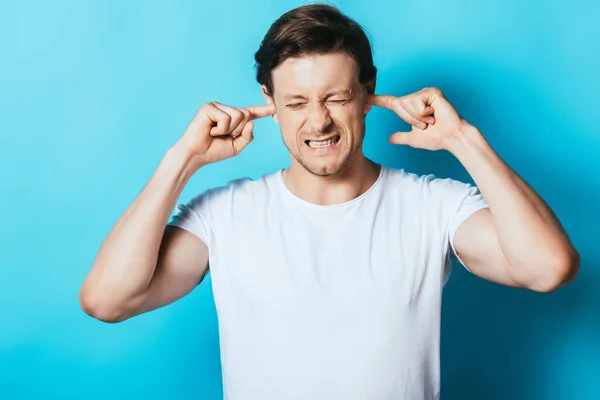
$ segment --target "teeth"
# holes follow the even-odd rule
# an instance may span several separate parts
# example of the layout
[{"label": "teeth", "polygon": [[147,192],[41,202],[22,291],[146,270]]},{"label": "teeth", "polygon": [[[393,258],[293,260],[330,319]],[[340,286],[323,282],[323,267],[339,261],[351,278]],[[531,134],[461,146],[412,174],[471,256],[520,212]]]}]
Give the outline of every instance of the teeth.
[{"label": "teeth", "polygon": [[310,141],[308,142],[309,146],[314,148],[325,147],[333,144],[337,142],[339,137],[335,136],[327,140],[319,141]]}]

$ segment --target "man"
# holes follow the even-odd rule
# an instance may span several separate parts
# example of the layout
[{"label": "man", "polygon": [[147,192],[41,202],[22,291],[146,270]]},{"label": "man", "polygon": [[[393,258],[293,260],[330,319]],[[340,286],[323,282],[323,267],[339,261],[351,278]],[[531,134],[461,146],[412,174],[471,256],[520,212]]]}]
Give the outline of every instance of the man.
[{"label": "man", "polygon": [[[576,276],[580,258],[557,219],[539,196],[499,158],[476,128],[464,120],[436,87],[400,97],[374,95],[376,75],[369,42],[359,25],[331,6],[309,5],[287,12],[272,25],[255,56],[266,105],[240,108],[213,102],[202,106],[179,141],[169,150],[149,182],[108,235],[80,292],[81,307],[89,314],[106,322],[117,322],[174,302],[192,290],[210,269],[218,315],[225,399],[433,399],[439,397],[439,343],[442,288],[450,272],[451,253],[471,272],[492,282],[542,292],[554,291]],[[413,126],[412,132],[392,134],[389,142],[432,150],[447,150],[457,157],[478,185],[414,174],[376,164],[362,154],[366,116],[373,105],[390,109]],[[238,179],[222,187],[210,189],[181,205],[169,223],[169,217],[187,181],[201,167],[239,154],[253,139],[253,120],[272,115],[291,155],[291,167],[256,179]]]}]

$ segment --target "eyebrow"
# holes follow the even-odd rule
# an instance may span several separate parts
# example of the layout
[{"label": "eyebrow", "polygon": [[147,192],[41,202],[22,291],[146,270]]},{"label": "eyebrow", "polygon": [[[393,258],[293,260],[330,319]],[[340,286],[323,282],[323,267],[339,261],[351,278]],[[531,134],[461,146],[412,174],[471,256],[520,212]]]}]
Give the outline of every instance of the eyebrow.
[{"label": "eyebrow", "polygon": [[[352,96],[352,90],[350,89],[337,89],[339,90],[334,90],[329,92],[325,94],[325,98],[337,95],[342,95],[350,97]],[[303,95],[299,94],[288,94],[284,96],[284,100],[289,101],[289,100],[300,99],[304,100],[308,98],[307,97]]]}]

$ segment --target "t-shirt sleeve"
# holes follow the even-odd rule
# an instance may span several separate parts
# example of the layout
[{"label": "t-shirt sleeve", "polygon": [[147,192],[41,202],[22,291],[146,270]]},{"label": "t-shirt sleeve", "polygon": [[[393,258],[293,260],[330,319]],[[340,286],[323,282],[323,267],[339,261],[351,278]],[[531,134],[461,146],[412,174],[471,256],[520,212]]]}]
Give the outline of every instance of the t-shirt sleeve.
[{"label": "t-shirt sleeve", "polygon": [[182,203],[178,204],[174,213],[167,225],[174,226],[187,230],[199,238],[210,248],[212,244],[213,233],[211,224],[210,211],[210,191],[206,191],[194,197],[186,203]]},{"label": "t-shirt sleeve", "polygon": [[470,216],[478,210],[488,207],[488,203],[481,193],[478,187],[471,184],[453,180],[448,180],[448,190],[449,200],[447,203],[450,208],[448,211],[449,219],[447,226],[447,232],[448,244],[453,256],[466,268],[466,266],[462,259],[458,255],[454,245],[454,236],[459,226]]},{"label": "t-shirt sleeve", "polygon": [[252,181],[250,178],[246,177],[229,181],[224,185],[208,189],[192,198],[186,203],[181,203],[177,205],[176,210],[167,225],[179,227],[188,231],[200,238],[210,249],[214,249],[220,237],[226,237],[233,224],[232,220],[239,217],[239,213],[235,214],[234,201],[242,205],[242,210],[245,196],[242,195],[246,184]]}]

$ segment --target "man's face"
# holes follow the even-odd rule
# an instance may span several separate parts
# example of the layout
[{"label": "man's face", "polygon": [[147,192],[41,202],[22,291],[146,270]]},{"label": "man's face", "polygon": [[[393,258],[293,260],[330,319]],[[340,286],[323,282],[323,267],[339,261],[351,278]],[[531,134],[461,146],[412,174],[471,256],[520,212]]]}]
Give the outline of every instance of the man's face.
[{"label": "man's face", "polygon": [[335,175],[343,171],[355,157],[362,157],[362,144],[365,132],[365,115],[371,107],[365,104],[366,91],[358,79],[358,69],[355,61],[346,53],[334,53],[325,55],[315,55],[288,59],[272,71],[273,97],[265,96],[268,102],[274,102],[277,110],[276,121],[280,126],[284,142],[292,157],[292,163],[296,162],[309,172],[319,176]]}]

